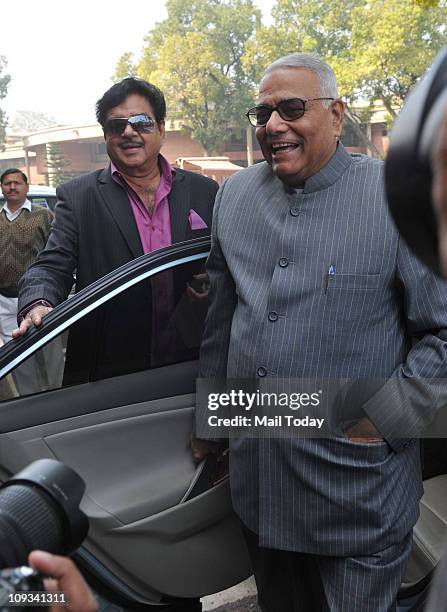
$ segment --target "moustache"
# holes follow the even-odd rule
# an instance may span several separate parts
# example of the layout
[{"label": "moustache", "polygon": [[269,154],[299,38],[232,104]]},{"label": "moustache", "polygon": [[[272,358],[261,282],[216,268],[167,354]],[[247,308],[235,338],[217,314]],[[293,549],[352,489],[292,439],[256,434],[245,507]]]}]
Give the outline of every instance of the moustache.
[{"label": "moustache", "polygon": [[142,146],[141,142],[131,141],[126,141],[121,144],[121,146],[122,148],[135,147],[135,146],[140,147]]}]

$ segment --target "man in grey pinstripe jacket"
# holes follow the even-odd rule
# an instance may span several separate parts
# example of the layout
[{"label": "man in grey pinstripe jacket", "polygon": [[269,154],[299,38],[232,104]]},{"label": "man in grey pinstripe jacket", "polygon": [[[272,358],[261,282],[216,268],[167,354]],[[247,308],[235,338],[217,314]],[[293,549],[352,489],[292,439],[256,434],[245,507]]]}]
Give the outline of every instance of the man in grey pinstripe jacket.
[{"label": "man in grey pinstripe jacket", "polygon": [[211,285],[209,313],[201,352],[200,377],[207,379],[326,379],[383,380],[381,384],[348,396],[350,423],[338,437],[314,439],[241,437],[231,440],[231,484],[234,506],[242,522],[253,563],[261,607],[268,612],[308,611],[316,610],[377,612],[394,610],[396,594],[411,550],[411,536],[422,488],[417,437],[443,402],[442,393],[432,392],[423,381],[447,376],[447,287],[413,256],[391,222],[384,193],[382,162],[358,155],[350,156],[339,141],[344,111],[332,70],[314,55],[292,54],[270,65],[261,81],[257,107],[249,111],[266,161],[240,172],[226,182],[217,196],[212,229],[213,242],[208,264]]}]

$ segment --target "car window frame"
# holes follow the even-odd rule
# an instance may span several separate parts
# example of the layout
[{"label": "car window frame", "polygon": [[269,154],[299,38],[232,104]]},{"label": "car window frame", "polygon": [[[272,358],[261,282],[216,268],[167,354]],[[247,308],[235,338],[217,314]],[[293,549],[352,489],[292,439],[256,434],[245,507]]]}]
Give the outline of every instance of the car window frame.
[{"label": "car window frame", "polygon": [[30,356],[82,318],[126,290],[142,281],[151,277],[160,272],[174,268],[180,265],[207,258],[210,249],[211,239],[207,236],[178,243],[141,256],[127,263],[94,282],[57,306],[43,320],[41,326],[29,330],[24,336],[9,342],[0,348],[0,380],[6,376]]}]

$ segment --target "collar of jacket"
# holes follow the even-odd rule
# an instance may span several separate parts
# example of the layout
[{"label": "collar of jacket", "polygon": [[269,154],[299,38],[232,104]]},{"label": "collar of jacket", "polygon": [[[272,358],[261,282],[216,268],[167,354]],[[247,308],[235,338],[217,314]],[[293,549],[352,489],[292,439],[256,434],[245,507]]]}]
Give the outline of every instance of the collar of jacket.
[{"label": "collar of jacket", "polygon": [[340,141],[335,152],[327,164],[315,174],[307,179],[304,186],[303,193],[310,193],[319,191],[327,188],[336,182],[340,177],[353,162],[351,155],[345,149]]},{"label": "collar of jacket", "polygon": [[[114,182],[111,172],[111,166],[110,163],[107,167],[101,170],[98,176],[98,181],[103,184],[108,183],[112,180]],[[179,168],[175,168],[175,172],[173,176],[173,183],[179,181],[183,181],[185,177],[183,170]]]}]

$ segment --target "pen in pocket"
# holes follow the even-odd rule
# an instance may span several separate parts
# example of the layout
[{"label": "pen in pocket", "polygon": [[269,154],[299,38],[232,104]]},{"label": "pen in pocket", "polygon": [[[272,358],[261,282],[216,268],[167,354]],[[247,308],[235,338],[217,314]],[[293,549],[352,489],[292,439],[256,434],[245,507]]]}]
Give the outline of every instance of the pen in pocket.
[{"label": "pen in pocket", "polygon": [[335,276],[336,270],[335,265],[331,264],[328,269],[327,275],[326,278],[326,293],[327,293],[329,282],[331,276]]}]

